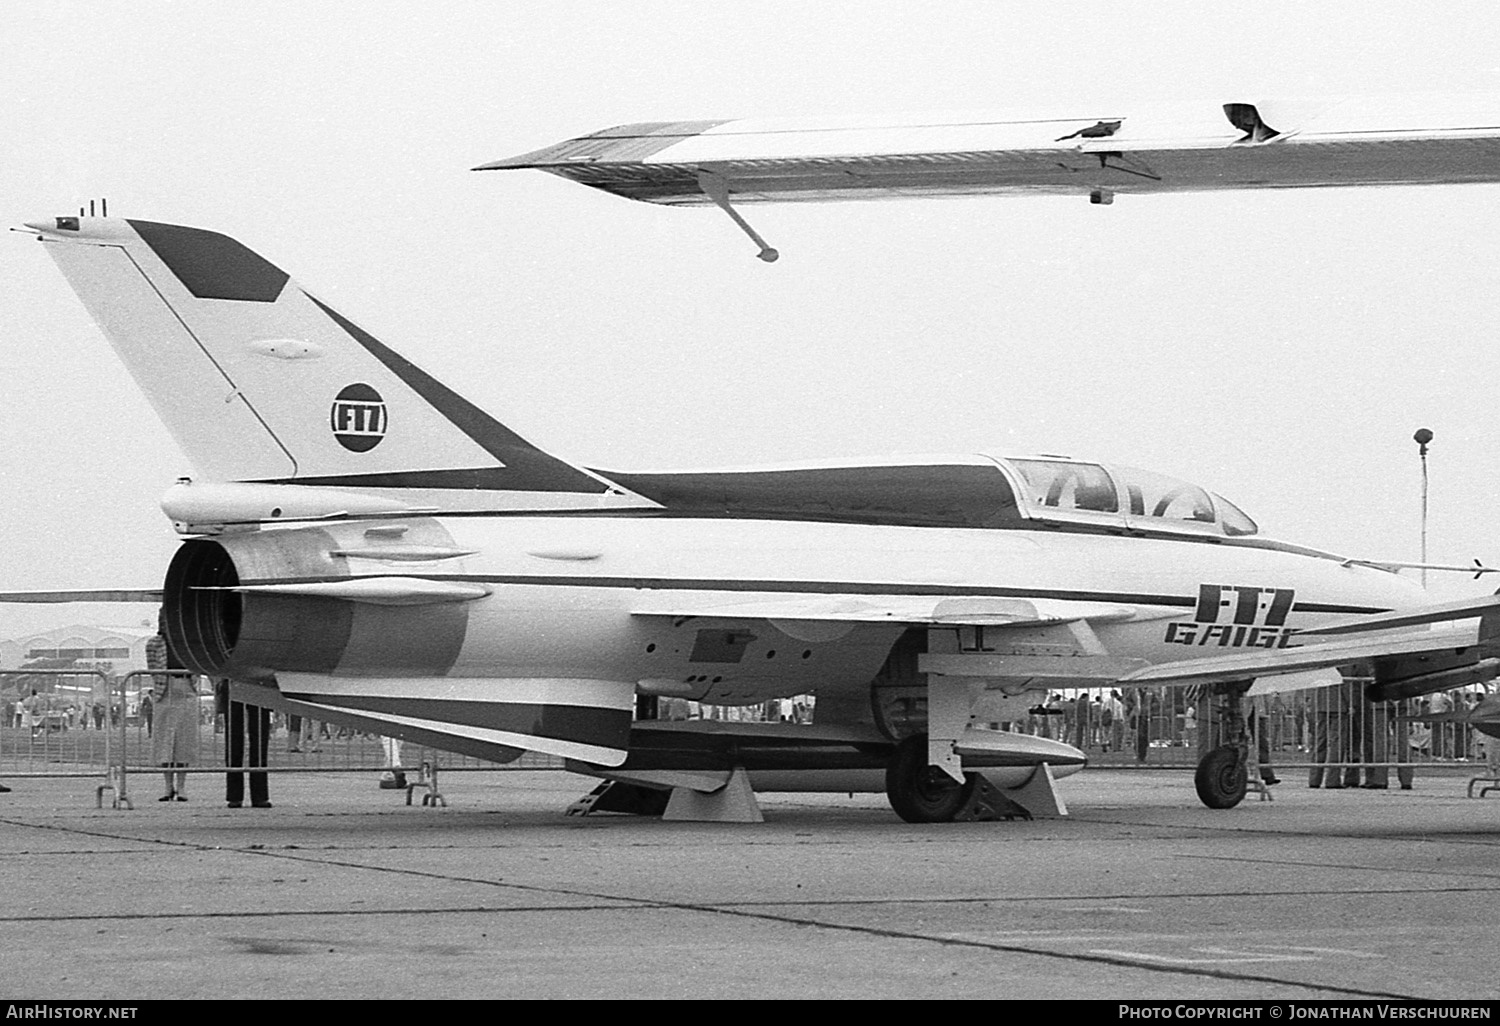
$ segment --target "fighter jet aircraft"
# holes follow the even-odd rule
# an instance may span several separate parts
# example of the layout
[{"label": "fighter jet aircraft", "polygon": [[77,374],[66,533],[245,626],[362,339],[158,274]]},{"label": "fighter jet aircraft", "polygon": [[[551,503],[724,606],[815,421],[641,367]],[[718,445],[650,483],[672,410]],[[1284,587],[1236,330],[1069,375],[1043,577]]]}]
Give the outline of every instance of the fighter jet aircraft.
[{"label": "fighter jet aircraft", "polygon": [[[1050,690],[1133,681],[1228,680],[1234,698],[1257,676],[1374,659],[1379,687],[1428,686],[1477,664],[1479,657],[1366,639],[1295,648],[1299,631],[1421,605],[1425,592],[1390,569],[1267,538],[1236,505],[1189,482],[1124,466],[1054,456],[956,455],[681,472],[621,472],[584,468],[542,451],[303,289],[273,263],[218,232],[132,219],[65,217],[29,222],[203,478],[172,485],[161,505],[185,538],[160,587],[169,648],[194,673],[258,683],[269,706],[282,702],[316,717],[504,762],[529,749],[562,757],[571,769],[666,796],[675,815],[756,818],[753,789],[884,789],[903,819],[933,822],[958,817],[987,785],[1031,810],[1060,808],[1050,781],[1082,766],[1083,753],[1060,742],[985,727],[1024,719]],[[741,706],[803,693],[817,695],[814,723],[661,722],[632,717],[642,696]],[[1245,793],[1243,745],[1230,744],[1199,776],[1209,804],[1232,805]],[[45,599],[143,596],[124,591],[42,594]]]},{"label": "fighter jet aircraft", "polygon": [[1279,100],[1161,104],[1108,104],[1053,111],[979,111],[882,117],[764,118],[637,123],[608,128],[522,155],[483,164],[474,170],[537,169],[630,199],[669,205],[717,204],[757,243],[761,260],[774,261],[778,256],[733,207],[744,203],[986,194],[1087,196],[1095,204],[1109,204],[1116,194],[1287,188],[1500,182],[1500,96],[1420,96],[1365,99]]}]

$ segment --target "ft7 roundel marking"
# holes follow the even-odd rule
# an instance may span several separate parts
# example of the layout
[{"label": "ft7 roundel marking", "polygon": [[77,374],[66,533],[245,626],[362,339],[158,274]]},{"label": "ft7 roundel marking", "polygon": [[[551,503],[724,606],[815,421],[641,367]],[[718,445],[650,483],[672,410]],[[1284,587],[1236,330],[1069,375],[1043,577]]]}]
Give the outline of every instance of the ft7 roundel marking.
[{"label": "ft7 roundel marking", "polygon": [[346,387],[338,393],[331,407],[330,425],[337,441],[345,448],[354,452],[366,452],[374,448],[384,438],[388,424],[388,414],[383,398],[372,386],[357,382]]}]

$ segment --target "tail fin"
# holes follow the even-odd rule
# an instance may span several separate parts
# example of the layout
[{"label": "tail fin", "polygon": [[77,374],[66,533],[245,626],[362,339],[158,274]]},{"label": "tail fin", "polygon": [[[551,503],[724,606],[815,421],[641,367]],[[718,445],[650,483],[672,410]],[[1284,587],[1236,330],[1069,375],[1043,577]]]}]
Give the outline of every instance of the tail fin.
[{"label": "tail fin", "polygon": [[286,273],[233,239],[207,230],[129,219],[65,217],[26,224],[44,240],[58,265],[196,469],[213,479],[370,488],[461,489],[514,493],[508,504],[557,506],[579,503],[594,505],[624,493],[600,476],[544,453],[297,286]]}]

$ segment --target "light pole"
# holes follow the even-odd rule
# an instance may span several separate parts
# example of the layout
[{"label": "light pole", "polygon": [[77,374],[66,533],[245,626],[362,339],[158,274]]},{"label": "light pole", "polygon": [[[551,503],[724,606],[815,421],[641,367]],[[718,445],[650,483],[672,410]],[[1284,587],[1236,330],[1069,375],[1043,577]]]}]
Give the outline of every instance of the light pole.
[{"label": "light pole", "polygon": [[[1413,434],[1413,439],[1418,445],[1421,464],[1421,494],[1420,517],[1421,547],[1421,561],[1424,565],[1427,561],[1427,522],[1428,500],[1428,473],[1427,464],[1428,444],[1433,440],[1433,432],[1426,428],[1420,428]],[[1421,580],[1425,590],[1427,583],[1427,571],[1424,567],[1421,571]]]}]

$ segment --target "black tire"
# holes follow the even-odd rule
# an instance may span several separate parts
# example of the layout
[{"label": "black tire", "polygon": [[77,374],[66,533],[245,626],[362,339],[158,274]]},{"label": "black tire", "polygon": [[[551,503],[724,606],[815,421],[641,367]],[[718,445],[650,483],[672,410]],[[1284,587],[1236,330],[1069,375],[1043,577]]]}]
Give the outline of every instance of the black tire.
[{"label": "black tire", "polygon": [[1224,745],[1210,751],[1200,762],[1195,773],[1195,787],[1199,798],[1206,807],[1217,809],[1227,809],[1237,806],[1245,796],[1247,788],[1246,754],[1236,745]]},{"label": "black tire", "polygon": [[888,799],[894,811],[906,822],[915,823],[951,822],[972,796],[979,777],[969,772],[961,785],[943,771],[928,764],[927,736],[923,734],[906,738],[897,747],[886,770],[886,786]]}]

